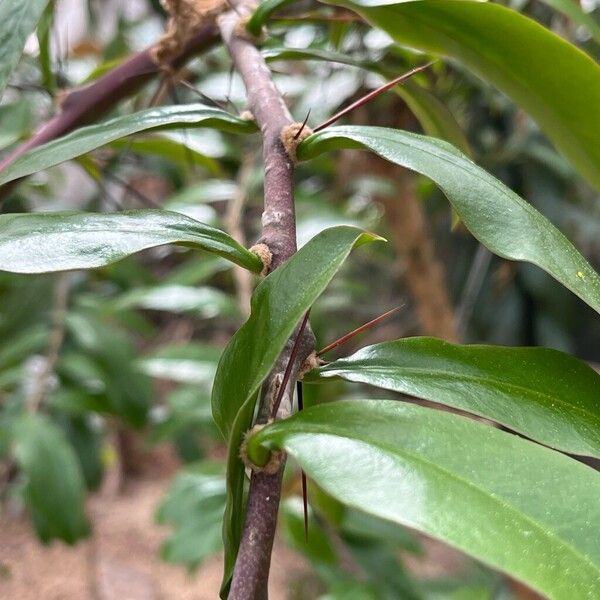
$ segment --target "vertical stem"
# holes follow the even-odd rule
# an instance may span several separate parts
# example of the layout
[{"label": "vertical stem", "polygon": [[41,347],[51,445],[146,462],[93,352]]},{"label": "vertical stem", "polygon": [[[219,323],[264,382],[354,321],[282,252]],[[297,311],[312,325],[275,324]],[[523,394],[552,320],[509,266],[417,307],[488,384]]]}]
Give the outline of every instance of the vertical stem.
[{"label": "vertical stem", "polygon": [[[242,31],[243,26],[238,20],[250,10],[240,1],[235,10],[221,16],[218,21],[222,37],[246,88],[249,108],[262,133],[264,169],[264,210],[262,220],[263,229],[259,242],[267,245],[273,256],[270,269],[275,269],[297,251],[293,185],[293,162],[288,155],[280,138],[283,128],[292,123],[292,118],[260,52]],[[282,484],[283,465],[276,474],[253,473],[250,484],[245,522],[229,594],[229,600],[266,600],[268,596],[268,578]],[[264,398],[270,398],[282,381],[287,366],[291,363],[291,377],[284,394],[278,416],[284,416],[291,411],[294,384],[299,368],[314,347],[314,338],[308,327],[301,336],[299,353],[292,357],[292,344],[288,343],[271,374],[263,386]],[[268,407],[261,405],[259,415],[268,414]]]}]

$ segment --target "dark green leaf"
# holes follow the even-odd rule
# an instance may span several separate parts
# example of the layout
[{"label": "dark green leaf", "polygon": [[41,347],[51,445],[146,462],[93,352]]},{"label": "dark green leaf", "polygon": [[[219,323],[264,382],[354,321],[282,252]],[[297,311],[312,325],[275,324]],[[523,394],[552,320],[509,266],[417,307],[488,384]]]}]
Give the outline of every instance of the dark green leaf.
[{"label": "dark green leaf", "polygon": [[250,458],[257,459],[259,445],[283,448],[297,459],[308,475],[333,496],[354,507],[418,530],[458,548],[477,559],[526,583],[555,600],[598,597],[600,593],[600,523],[596,517],[600,492],[600,475],[592,469],[559,453],[460,416],[395,401],[355,400],[312,407],[286,420],[269,425],[249,440]]},{"label": "dark green leaf", "polygon": [[235,334],[222,354],[215,377],[212,398],[213,418],[229,445],[228,472],[228,499],[224,522],[225,560],[224,586],[228,583],[236,557],[243,521],[244,467],[239,457],[239,448],[244,434],[250,427],[258,391],[301,318],[324,290],[353,248],[378,238],[353,227],[341,226],[325,230],[310,241],[296,254],[262,281],[253,294],[249,319]]},{"label": "dark green leaf", "polygon": [[431,338],[410,338],[366,347],[349,357],[337,360],[317,370],[321,377],[338,376],[351,381],[365,383],[414,396],[473,413],[498,422],[535,440],[569,453],[600,457],[600,375],[584,363],[564,353],[545,348],[512,348],[478,345],[462,346]]},{"label": "dark green leaf", "polygon": [[442,55],[456,60],[509,95],[528,112],[578,170],[596,186],[600,186],[600,67],[589,56],[532,20],[512,10],[494,3],[457,0],[418,0],[407,2],[360,0],[325,0],[356,10],[371,23],[384,30],[400,43],[429,53]]},{"label": "dark green leaf", "polygon": [[85,486],[80,466],[72,448],[54,424],[44,417],[37,415],[25,415],[15,423],[13,433],[15,459],[26,478],[24,496],[39,536],[45,543],[57,538],[72,544],[89,533],[89,526],[84,513],[84,492]]},{"label": "dark green leaf", "polygon": [[9,77],[16,65],[23,51],[27,38],[33,31],[49,0],[1,0],[0,5],[0,98],[5,88]]},{"label": "dark green leaf", "polygon": [[167,211],[145,209],[106,214],[66,212],[60,213],[0,214],[0,270],[21,273],[36,273],[77,269],[90,269],[110,264],[142,250],[170,243],[180,244],[212,252],[254,272],[260,272],[262,264],[258,257],[244,248],[227,234],[184,215]]},{"label": "dark green leaf", "polygon": [[251,133],[256,131],[256,125],[250,121],[243,120],[220,109],[205,106],[201,104],[188,104],[147,109],[128,115],[117,117],[99,124],[83,127],[63,137],[52,141],[31,150],[21,156],[0,173],[0,185],[48,168],[77,157],[124,137],[143,131],[183,127],[211,127],[235,133]]},{"label": "dark green leaf", "polygon": [[530,262],[542,268],[600,313],[600,277],[563,234],[532,206],[449,144],[437,139],[392,129],[363,126],[343,126],[329,128],[311,136],[298,147],[298,158],[308,159],[328,150],[343,148],[369,149],[390,161],[418,172],[432,179],[443,191],[466,226],[481,243],[500,256],[509,259]]}]

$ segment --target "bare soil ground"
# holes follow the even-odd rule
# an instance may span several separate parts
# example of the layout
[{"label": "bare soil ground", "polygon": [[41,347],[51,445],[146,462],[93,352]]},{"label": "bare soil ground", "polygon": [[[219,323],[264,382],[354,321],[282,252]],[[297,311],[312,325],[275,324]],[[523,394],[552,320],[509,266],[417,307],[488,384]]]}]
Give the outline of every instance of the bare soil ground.
[{"label": "bare soil ground", "polygon": [[[160,547],[170,528],[155,524],[154,514],[178,466],[177,462],[163,452],[154,455],[149,464],[147,455],[143,467],[135,477],[129,477],[117,493],[109,475],[101,491],[90,499],[88,510],[94,529],[94,537],[73,547],[57,542],[45,547],[39,543],[25,514],[8,507],[0,513],[0,600],[215,600],[218,596],[222,570],[222,556],[218,555],[205,562],[195,573],[190,574],[181,566],[166,564],[160,557]],[[302,559],[278,540],[274,554],[270,589],[272,600],[286,600],[288,583],[307,571]]]}]

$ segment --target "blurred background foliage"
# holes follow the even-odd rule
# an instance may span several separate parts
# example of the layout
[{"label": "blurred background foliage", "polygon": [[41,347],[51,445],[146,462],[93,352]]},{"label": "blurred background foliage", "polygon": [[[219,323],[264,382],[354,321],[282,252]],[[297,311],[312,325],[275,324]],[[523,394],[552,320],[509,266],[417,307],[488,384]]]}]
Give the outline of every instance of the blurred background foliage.
[{"label": "blurred background foliage", "polygon": [[[163,559],[194,569],[219,549],[224,498],[223,446],[210,417],[210,388],[221,349],[246,316],[252,282],[224,260],[173,247],[159,247],[95,271],[38,276],[0,274],[0,495],[11,516],[26,506],[42,541],[58,537],[73,541],[89,532],[87,518],[72,499],[83,500],[84,490],[99,493],[116,471],[119,489],[140,474],[140,462],[152,461],[158,449],[178,456],[164,475],[173,480],[155,515],[172,529],[162,548]],[[430,181],[362,154],[345,152],[299,165],[297,176],[298,237],[302,244],[327,225],[357,224],[390,240],[354,255],[311,312],[311,322],[320,347],[393,306],[403,307],[392,319],[335,352],[340,356],[368,343],[418,334],[437,335],[454,341],[543,346],[564,350],[593,363],[600,363],[600,324],[590,308],[539,270],[492,256],[453,217],[446,201]],[[140,134],[23,180],[3,201],[3,212],[70,210],[109,211],[162,206],[227,230],[250,246],[258,236],[262,203],[262,163],[258,137],[238,138],[209,129]],[[281,514],[281,537],[313,567],[301,579],[290,579],[286,597],[331,599],[496,598],[524,597],[514,585],[476,563],[442,577],[426,577],[413,558],[425,552],[422,541],[406,530],[343,507],[311,485],[309,538],[305,541],[298,470],[289,465]],[[442,106],[443,125],[475,161],[537,207],[572,240],[593,265],[600,264],[600,206],[598,196],[551,146],[533,122],[503,95],[455,64],[439,61],[411,82]],[[13,76],[0,108],[0,153],[8,153],[56,111],[63,90],[93,80],[130,54],[154,42],[163,30],[165,15],[158,0],[52,2]],[[263,49],[296,119],[316,124],[385,80],[422,63],[425,57],[393,46],[387,36],[355,20],[322,19],[334,10],[303,0],[272,21]],[[181,81],[162,78],[113,110],[116,115],[158,104],[209,103],[239,114],[244,110],[244,88],[223,48],[217,47],[187,63]],[[588,30],[554,9],[558,2],[515,0],[502,3],[524,12],[598,59],[600,47]],[[422,130],[411,109],[419,95],[389,92],[348,117],[351,122]],[[306,404],[362,394],[361,387],[336,383],[305,387]],[[600,24],[600,5],[591,0],[581,2],[589,17]]]}]

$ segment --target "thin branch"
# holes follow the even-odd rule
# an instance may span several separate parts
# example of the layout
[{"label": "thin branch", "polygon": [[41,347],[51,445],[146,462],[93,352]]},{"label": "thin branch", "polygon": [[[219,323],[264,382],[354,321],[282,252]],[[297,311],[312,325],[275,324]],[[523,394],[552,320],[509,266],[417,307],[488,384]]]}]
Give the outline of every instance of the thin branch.
[{"label": "thin branch", "polygon": [[[296,226],[293,190],[293,162],[288,155],[280,138],[283,129],[292,123],[292,118],[260,52],[250,40],[238,36],[240,14],[249,14],[252,9],[237,1],[235,9],[218,18],[221,34],[246,88],[249,108],[262,132],[265,174],[264,179],[264,195],[263,230],[259,242],[267,245],[273,256],[270,269],[275,269],[296,252]],[[276,527],[284,464],[276,474],[252,473],[244,527],[229,593],[229,600],[265,600],[268,596],[268,580],[273,542]],[[297,336],[298,344],[289,341],[264,385],[258,419],[267,418],[271,412],[268,402],[270,398],[277,398],[280,405],[278,417],[291,413],[294,383],[301,366],[314,347],[314,337],[308,326]]]},{"label": "thin branch", "polygon": [[[59,112],[42,126],[31,138],[18,147],[0,162],[0,172],[30,149],[57,138],[82,125],[97,121],[104,114],[113,108],[122,100],[134,94],[153,78],[163,73],[162,69],[152,58],[152,46],[134,55],[104,75],[88,85],[68,91],[62,100]],[[169,69],[177,69],[194,55],[211,47],[218,40],[215,24],[208,24],[201,27],[178,54],[168,62]]]},{"label": "thin branch", "polygon": [[[255,158],[254,152],[244,152],[237,178],[237,187],[235,195],[228,203],[224,221],[228,232],[235,240],[244,246],[247,246],[243,228],[243,218],[244,208],[248,194]],[[252,292],[252,275],[248,270],[238,266],[233,266],[233,272],[238,299],[243,314],[250,315],[250,303]]]}]

